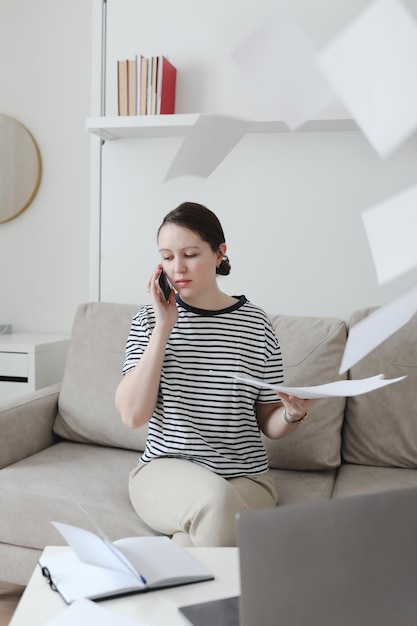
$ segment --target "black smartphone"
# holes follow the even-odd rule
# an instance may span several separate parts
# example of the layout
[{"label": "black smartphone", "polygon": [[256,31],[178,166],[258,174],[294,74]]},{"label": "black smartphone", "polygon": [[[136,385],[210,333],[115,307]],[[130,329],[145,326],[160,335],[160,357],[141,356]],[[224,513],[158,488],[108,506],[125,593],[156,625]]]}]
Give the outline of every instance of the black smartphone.
[{"label": "black smartphone", "polygon": [[158,280],[159,287],[166,301],[168,301],[172,289],[172,285],[168,277],[164,271],[163,269],[162,269],[160,274]]}]

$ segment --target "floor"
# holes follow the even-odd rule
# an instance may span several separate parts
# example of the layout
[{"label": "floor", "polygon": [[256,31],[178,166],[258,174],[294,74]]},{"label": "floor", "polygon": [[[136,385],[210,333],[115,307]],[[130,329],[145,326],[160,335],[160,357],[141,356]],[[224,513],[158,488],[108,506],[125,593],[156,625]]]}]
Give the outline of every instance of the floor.
[{"label": "floor", "polygon": [[9,623],[22,594],[25,589],[22,587],[0,582],[0,626],[8,626]]}]

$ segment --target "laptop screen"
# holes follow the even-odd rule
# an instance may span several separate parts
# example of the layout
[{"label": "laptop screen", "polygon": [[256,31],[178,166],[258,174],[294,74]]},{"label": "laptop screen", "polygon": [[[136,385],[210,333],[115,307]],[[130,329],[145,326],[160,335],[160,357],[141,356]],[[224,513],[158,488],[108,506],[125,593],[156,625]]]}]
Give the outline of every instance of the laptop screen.
[{"label": "laptop screen", "polygon": [[281,506],[242,513],[237,520],[240,555],[241,590],[241,626],[366,626],[415,626],[417,622],[417,488]]}]

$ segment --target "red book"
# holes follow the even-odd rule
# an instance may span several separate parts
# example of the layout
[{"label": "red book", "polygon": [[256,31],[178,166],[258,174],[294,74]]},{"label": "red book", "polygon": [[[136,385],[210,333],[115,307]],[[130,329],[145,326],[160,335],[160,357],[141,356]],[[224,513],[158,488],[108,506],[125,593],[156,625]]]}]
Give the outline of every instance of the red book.
[{"label": "red book", "polygon": [[157,92],[157,114],[174,114],[175,112],[176,75],[176,69],[165,57],[161,56],[158,59],[158,69]]}]

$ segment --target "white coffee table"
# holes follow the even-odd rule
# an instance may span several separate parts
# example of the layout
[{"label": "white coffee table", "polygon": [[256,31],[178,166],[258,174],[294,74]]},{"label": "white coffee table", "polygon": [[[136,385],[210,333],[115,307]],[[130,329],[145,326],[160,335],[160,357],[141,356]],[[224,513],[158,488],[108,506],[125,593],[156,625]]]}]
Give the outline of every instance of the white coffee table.
[{"label": "white coffee table", "polygon": [[[189,553],[211,571],[216,579],[210,581],[133,595],[101,602],[101,606],[134,619],[149,626],[189,626],[188,620],[179,612],[178,607],[186,605],[239,595],[240,591],[239,562],[238,548],[185,548]],[[64,610],[67,606],[58,593],[51,590],[39,567],[37,567],[17,607],[9,626],[43,626],[54,617]],[[67,549],[60,547],[47,547],[45,552],[50,553]]]}]

